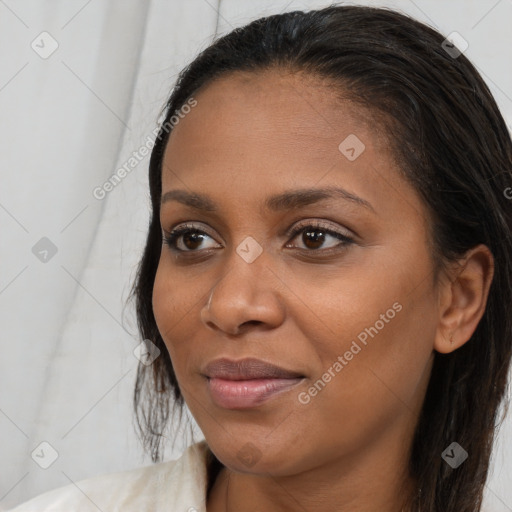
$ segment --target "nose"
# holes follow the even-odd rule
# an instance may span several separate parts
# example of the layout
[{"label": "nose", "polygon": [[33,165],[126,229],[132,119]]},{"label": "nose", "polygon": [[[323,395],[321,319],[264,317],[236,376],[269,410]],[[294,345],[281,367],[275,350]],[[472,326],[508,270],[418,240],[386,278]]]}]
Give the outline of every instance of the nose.
[{"label": "nose", "polygon": [[223,276],[211,289],[208,300],[202,308],[200,314],[202,322],[210,329],[214,331],[220,331],[232,335],[237,335],[250,328],[265,330],[278,327],[284,320],[283,288],[282,283],[267,264],[262,256],[251,263],[247,262],[234,251],[232,255],[226,262],[227,270]]}]

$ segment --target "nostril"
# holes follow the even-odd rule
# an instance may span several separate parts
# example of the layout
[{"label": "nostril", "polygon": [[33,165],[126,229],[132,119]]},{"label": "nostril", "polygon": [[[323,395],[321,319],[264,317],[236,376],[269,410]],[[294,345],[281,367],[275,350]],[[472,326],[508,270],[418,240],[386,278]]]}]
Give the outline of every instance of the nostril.
[{"label": "nostril", "polygon": [[258,325],[264,323],[261,321],[251,320],[253,321],[248,321],[243,323],[240,327],[242,327],[248,325]]}]

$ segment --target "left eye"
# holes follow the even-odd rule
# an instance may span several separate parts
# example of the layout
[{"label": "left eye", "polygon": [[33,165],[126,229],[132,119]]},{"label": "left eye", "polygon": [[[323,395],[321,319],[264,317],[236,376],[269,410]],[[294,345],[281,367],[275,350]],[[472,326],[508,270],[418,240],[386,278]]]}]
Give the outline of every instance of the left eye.
[{"label": "left eye", "polygon": [[[353,242],[351,238],[342,233],[317,225],[309,225],[300,227],[293,231],[292,236],[295,238],[302,233],[302,237],[301,239],[307,249],[316,250],[325,243],[326,236],[339,241],[340,242],[325,248],[327,250],[339,246],[347,245]],[[288,243],[286,247],[289,247]]]}]

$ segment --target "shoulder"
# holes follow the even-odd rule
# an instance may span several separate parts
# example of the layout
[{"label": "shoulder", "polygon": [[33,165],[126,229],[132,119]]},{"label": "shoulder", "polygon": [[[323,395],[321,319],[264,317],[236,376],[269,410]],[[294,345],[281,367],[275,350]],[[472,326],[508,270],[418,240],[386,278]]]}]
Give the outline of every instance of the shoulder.
[{"label": "shoulder", "polygon": [[126,471],[96,476],[43,493],[13,508],[10,512],[71,512],[75,511],[86,512],[111,512],[115,511],[132,512],[186,510],[193,507],[197,510],[204,510],[207,480],[207,469],[206,464],[207,446],[204,440],[188,447],[178,459]]}]

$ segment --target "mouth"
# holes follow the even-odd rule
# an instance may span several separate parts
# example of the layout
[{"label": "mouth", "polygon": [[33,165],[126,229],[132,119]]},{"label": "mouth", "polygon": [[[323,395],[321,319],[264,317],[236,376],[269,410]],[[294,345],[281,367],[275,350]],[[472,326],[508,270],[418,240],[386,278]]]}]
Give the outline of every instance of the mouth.
[{"label": "mouth", "polygon": [[211,362],[205,368],[203,375],[207,380],[207,386],[213,402],[220,407],[228,409],[241,409],[259,406],[271,398],[293,388],[298,385],[304,380],[305,376],[299,372],[291,371],[258,359],[250,358],[236,361],[223,358]]}]

